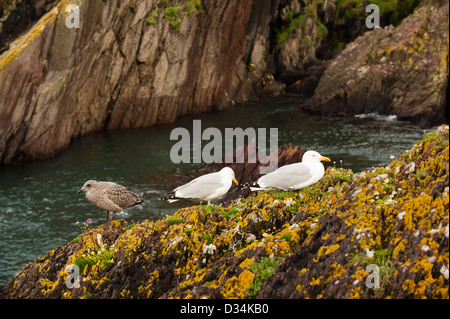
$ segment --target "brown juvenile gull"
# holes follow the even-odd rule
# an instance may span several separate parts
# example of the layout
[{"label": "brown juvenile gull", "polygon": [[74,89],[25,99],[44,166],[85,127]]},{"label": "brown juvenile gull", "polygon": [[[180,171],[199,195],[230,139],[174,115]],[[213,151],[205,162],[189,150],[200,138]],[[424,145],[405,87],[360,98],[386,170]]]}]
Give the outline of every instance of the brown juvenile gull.
[{"label": "brown juvenile gull", "polygon": [[186,199],[203,200],[208,201],[208,206],[211,200],[218,198],[226,194],[230,188],[233,182],[238,185],[234,172],[230,167],[226,167],[217,172],[207,174],[196,178],[188,183],[178,187],[170,194],[166,195],[159,199],[169,201],[170,203],[181,199]]},{"label": "brown juvenile gull", "polygon": [[315,151],[306,151],[302,158],[302,162],[285,165],[272,172],[262,176],[255,182],[243,184],[242,187],[250,187],[251,191],[268,190],[275,188],[287,191],[297,190],[301,188],[309,186],[319,181],[324,175],[325,170],[321,161],[330,161],[330,159],[321,155]]},{"label": "brown juvenile gull", "polygon": [[106,227],[108,230],[114,213],[119,212],[126,208],[139,204],[144,206],[144,201],[136,194],[130,191],[123,186],[113,182],[98,182],[94,180],[88,180],[77,193],[86,192],[86,198],[97,207],[106,211]]}]

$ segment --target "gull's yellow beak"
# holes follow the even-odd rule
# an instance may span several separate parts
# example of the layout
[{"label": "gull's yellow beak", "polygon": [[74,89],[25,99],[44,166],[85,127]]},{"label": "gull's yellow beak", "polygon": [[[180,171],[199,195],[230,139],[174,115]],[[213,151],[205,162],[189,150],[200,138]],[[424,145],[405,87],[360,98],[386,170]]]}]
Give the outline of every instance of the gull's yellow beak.
[{"label": "gull's yellow beak", "polygon": [[326,157],[321,157],[320,160],[323,161],[331,161],[330,158]]},{"label": "gull's yellow beak", "polygon": [[233,177],[233,181],[237,186],[239,184],[237,180],[234,178]]}]

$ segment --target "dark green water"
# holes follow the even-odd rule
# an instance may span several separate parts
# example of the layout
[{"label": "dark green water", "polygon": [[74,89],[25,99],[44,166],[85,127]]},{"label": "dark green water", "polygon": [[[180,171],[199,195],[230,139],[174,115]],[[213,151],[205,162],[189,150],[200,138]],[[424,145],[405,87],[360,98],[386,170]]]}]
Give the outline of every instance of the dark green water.
[{"label": "dark green water", "polygon": [[74,140],[68,149],[50,160],[0,167],[0,284],[3,284],[28,262],[43,255],[49,250],[64,244],[76,237],[81,231],[75,222],[83,222],[90,218],[95,226],[105,223],[105,213],[89,203],[83,195],[75,192],[89,179],[117,182],[141,195],[147,204],[143,207],[132,207],[114,217],[136,222],[147,219],[155,220],[163,217],[190,203],[181,201],[171,204],[157,200],[157,197],[203,173],[199,164],[173,164],[169,156],[170,149],[176,142],[169,139],[172,128],[184,127],[192,131],[192,119],[201,119],[202,129],[209,127],[219,128],[223,133],[225,128],[278,128],[279,145],[290,142],[315,150],[337,162],[343,159],[343,166],[358,172],[383,163],[389,164],[391,155],[398,156],[423,137],[423,131],[405,123],[378,118],[324,119],[303,116],[298,113],[299,98],[294,96],[284,96],[241,105],[225,111],[182,118],[173,124],[142,129],[102,132]]}]

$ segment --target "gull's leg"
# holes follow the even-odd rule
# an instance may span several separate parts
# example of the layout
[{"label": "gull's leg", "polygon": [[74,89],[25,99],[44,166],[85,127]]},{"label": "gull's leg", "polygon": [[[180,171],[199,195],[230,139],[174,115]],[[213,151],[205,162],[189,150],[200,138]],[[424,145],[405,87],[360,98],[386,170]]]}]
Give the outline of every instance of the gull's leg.
[{"label": "gull's leg", "polygon": [[109,211],[106,211],[106,222],[105,229],[109,229],[110,228],[111,218],[112,217]]}]

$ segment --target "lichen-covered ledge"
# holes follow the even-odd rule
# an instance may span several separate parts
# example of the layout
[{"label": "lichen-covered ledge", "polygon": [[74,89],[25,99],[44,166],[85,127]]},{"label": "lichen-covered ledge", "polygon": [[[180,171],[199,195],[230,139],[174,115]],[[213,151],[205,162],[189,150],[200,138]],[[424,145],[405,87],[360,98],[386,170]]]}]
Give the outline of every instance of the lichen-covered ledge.
[{"label": "lichen-covered ledge", "polygon": [[[182,209],[163,220],[129,225],[123,220],[113,221],[108,234],[100,227],[86,231],[64,246],[58,247],[22,268],[0,291],[4,298],[272,298],[449,298],[449,156],[448,127],[441,127],[436,131],[425,135],[421,141],[390,164],[357,174],[347,169],[329,168],[321,182],[298,192],[263,191],[254,197],[237,200],[227,207],[199,205]],[[79,288],[68,288],[66,283],[69,273],[65,268],[69,265],[77,265],[80,270]]]}]

